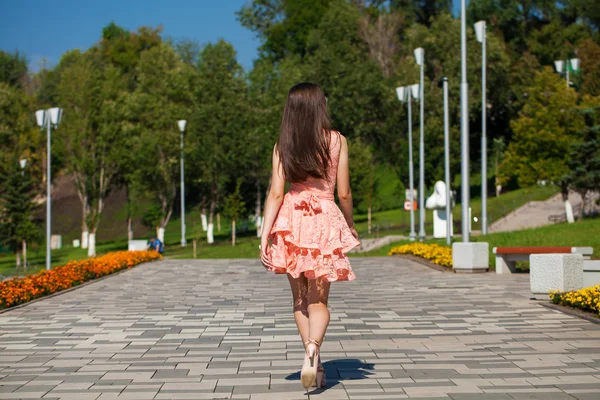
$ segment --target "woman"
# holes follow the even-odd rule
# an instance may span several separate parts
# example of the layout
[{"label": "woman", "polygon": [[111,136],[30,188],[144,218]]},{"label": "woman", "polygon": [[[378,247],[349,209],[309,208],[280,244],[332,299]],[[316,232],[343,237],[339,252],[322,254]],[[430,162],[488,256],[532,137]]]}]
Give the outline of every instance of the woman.
[{"label": "woman", "polygon": [[[330,319],[327,303],[331,282],[356,279],[345,253],[359,245],[352,215],[352,198],[349,179],[348,150],[346,139],[338,132],[332,130],[327,111],[326,99],[321,88],[313,83],[299,83],[289,91],[280,129],[280,136],[274,148],[272,159],[273,164],[271,186],[265,205],[263,230],[261,240],[261,259],[266,268],[278,274],[287,274],[292,293],[294,317],[305,348],[305,356],[301,374],[302,385],[307,389],[314,385],[320,387],[325,385],[326,379],[320,356],[320,347]],[[334,191],[336,183],[341,212],[334,201]],[[284,195],[285,182],[290,182],[290,191]]]}]

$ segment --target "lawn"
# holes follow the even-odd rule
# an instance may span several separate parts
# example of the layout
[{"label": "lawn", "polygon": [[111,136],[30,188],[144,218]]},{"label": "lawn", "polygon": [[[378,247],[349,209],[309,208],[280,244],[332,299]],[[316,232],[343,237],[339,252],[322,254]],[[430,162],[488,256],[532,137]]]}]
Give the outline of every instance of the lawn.
[{"label": "lawn", "polygon": [[[499,197],[488,197],[488,220],[490,224],[516,209],[531,201],[543,201],[558,193],[558,189],[554,186],[545,186],[520,189],[503,194]],[[368,236],[367,215],[356,215],[355,222],[359,233],[362,238],[391,235],[408,235],[410,228],[410,213],[403,210],[391,210],[372,214],[372,234]],[[478,221],[472,221],[472,231],[481,230],[481,198],[475,198],[470,201],[472,217],[477,217]],[[461,204],[456,204],[452,211],[455,228],[459,223],[462,217]],[[425,216],[425,231],[431,234],[433,229],[432,222],[433,215],[431,210],[427,210]],[[418,209],[415,213],[415,230],[418,234],[419,218]]]},{"label": "lawn", "polygon": [[[202,230],[199,211],[195,210],[186,214],[187,236],[188,246],[181,248],[180,243],[180,218],[172,219],[165,232],[166,249],[164,258],[183,259],[193,258],[192,240],[197,240],[197,258],[253,258],[258,256],[258,246],[260,242],[255,233],[255,228],[249,223],[237,225],[246,231],[238,233],[237,245],[232,248],[230,238],[230,221],[226,218],[221,218],[221,232],[215,228],[215,244],[209,246],[206,242],[206,233]],[[409,235],[409,212],[397,209],[373,213],[372,217],[373,225],[372,234],[367,234],[367,215],[355,215],[355,222],[361,239],[392,234]],[[516,190],[488,200],[488,209],[490,222],[495,220],[526,203],[535,200],[544,200],[555,194],[557,190],[555,187],[534,187]],[[4,255],[0,257],[0,276],[24,275],[44,269],[45,259],[45,248],[43,244],[31,248],[28,261],[30,265],[26,271],[15,271],[15,255]],[[52,266],[63,264],[70,260],[87,258],[87,250],[67,247],[52,252]],[[98,256],[112,251],[128,249],[124,231],[115,235],[116,240],[97,243]],[[481,199],[473,199],[471,203],[473,217],[479,215],[481,208]],[[432,212],[428,210],[426,214],[426,231],[431,234],[432,230]],[[352,254],[352,256],[371,255],[386,255],[390,247],[363,254]],[[453,210],[456,225],[461,216],[460,203]],[[415,214],[416,231],[418,231],[418,221],[419,215],[418,210]],[[479,222],[473,222],[473,231],[480,228]]]},{"label": "lawn", "polygon": [[[490,247],[490,266],[495,265],[494,256],[492,252],[493,247],[512,246],[580,246],[593,247],[594,251],[593,258],[600,259],[600,218],[596,218],[577,222],[573,224],[563,223],[537,228],[518,231],[493,233],[493,234],[472,237],[472,241],[481,242],[488,242]],[[355,254],[354,256],[382,256],[387,255],[390,249],[395,246],[408,243],[408,241],[403,241],[390,244],[369,252]],[[445,239],[439,240],[429,240],[425,243],[436,243],[445,245]]]}]

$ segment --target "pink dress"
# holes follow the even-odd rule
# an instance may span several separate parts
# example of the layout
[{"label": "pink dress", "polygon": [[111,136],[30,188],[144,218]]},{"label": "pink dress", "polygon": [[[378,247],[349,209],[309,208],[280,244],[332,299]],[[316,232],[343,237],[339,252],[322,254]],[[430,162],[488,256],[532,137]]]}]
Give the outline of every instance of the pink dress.
[{"label": "pink dress", "polygon": [[346,253],[361,243],[353,236],[342,213],[334,201],[334,196],[341,145],[339,133],[332,131],[330,146],[331,161],[329,166],[327,179],[310,178],[302,183],[292,183],[289,192],[285,194],[283,201],[270,233],[271,245],[266,255],[271,270],[278,274],[286,273],[297,279],[303,272],[307,280],[324,276],[329,281],[343,281],[356,279]]}]

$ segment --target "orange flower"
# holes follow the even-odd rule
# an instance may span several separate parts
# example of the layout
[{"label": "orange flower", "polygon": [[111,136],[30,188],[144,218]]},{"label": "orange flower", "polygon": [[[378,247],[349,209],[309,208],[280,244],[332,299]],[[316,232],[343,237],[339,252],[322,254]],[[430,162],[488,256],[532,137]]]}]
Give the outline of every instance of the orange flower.
[{"label": "orange flower", "polygon": [[161,255],[157,252],[135,251],[137,252],[120,251],[109,253],[99,257],[76,261],[70,261],[65,265],[56,267],[48,271],[47,270],[22,278],[14,278],[0,283],[0,309],[11,307],[47,295],[79,285],[85,282],[129,268],[141,263],[161,259]]}]

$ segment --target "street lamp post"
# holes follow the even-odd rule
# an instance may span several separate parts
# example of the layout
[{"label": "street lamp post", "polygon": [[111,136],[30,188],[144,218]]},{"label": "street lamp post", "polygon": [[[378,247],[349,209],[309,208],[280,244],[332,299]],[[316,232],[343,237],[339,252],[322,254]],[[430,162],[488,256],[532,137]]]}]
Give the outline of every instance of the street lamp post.
[{"label": "street lamp post", "polygon": [[63,109],[56,107],[47,110],[40,110],[36,111],[36,118],[38,126],[42,128],[46,125],[47,131],[47,190],[46,213],[46,269],[51,270],[51,126],[57,127],[62,117]]},{"label": "street lamp post", "polygon": [[482,43],[482,104],[481,108],[482,116],[481,150],[481,176],[482,182],[481,186],[482,208],[481,222],[482,234],[486,235],[488,233],[487,212],[487,120],[486,111],[487,111],[486,88],[486,21],[478,21],[475,25],[477,40]]},{"label": "street lamp post", "polygon": [[445,170],[446,192],[446,241],[449,246],[451,243],[451,234],[452,228],[451,207],[450,184],[450,152],[449,129],[449,120],[448,87],[448,80],[445,76],[442,80],[443,90],[444,112],[444,158]]},{"label": "street lamp post", "polygon": [[[23,240],[22,243],[23,263],[24,267],[27,268],[27,244],[26,240]],[[21,171],[23,178],[24,176],[25,168],[27,164],[27,159],[21,159],[20,162]]]},{"label": "street lamp post", "polygon": [[180,162],[180,170],[181,180],[180,184],[181,210],[181,245],[182,247],[186,246],[186,237],[185,214],[185,198],[184,165],[184,133],[187,122],[186,120],[179,120],[177,122],[180,132],[180,149],[181,153]]},{"label": "street lamp post", "polygon": [[401,87],[396,88],[398,99],[402,102],[408,102],[408,136],[409,158],[409,170],[410,212],[410,228],[409,241],[415,241],[416,239],[414,209],[414,180],[413,161],[412,138],[412,121],[411,92],[414,86],[419,86],[417,85],[411,85],[413,86]]},{"label": "street lamp post", "polygon": [[461,82],[460,86],[461,92],[461,165],[462,207],[462,238],[464,243],[469,243],[469,205],[470,201],[469,180],[469,149],[468,104],[467,60],[466,59],[467,52],[466,43],[466,0],[461,0]]},{"label": "street lamp post", "polygon": [[424,164],[425,160],[424,145],[424,48],[418,48],[414,50],[415,61],[420,67],[420,75],[419,94],[418,98],[420,102],[420,134],[419,157],[419,212],[419,238],[422,242],[426,237],[425,228],[425,221],[424,198],[425,193],[424,182],[425,178],[424,171],[425,169]]}]

